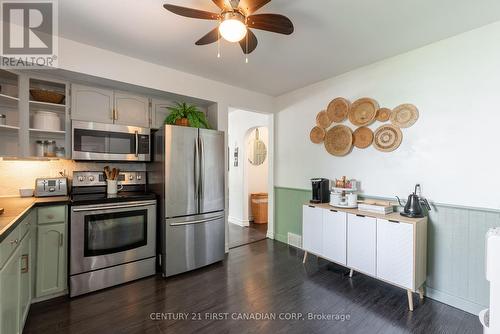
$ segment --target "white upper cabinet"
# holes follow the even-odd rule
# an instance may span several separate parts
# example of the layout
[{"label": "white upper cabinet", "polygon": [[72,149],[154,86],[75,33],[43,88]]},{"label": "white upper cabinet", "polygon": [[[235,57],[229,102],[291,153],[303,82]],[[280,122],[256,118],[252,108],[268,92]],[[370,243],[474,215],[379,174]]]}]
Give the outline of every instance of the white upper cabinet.
[{"label": "white upper cabinet", "polygon": [[414,278],[414,233],[412,224],[403,223],[381,219],[377,219],[377,277],[392,283],[408,289],[415,289]]},{"label": "white upper cabinet", "polygon": [[323,235],[323,209],[313,207],[305,205],[303,207],[303,249],[317,255],[321,255],[323,250]]},{"label": "white upper cabinet", "polygon": [[150,123],[149,98],[143,96],[125,92],[120,92],[101,88],[72,84],[71,93],[71,119],[76,120],[86,121],[110,124],[117,124],[141,127],[149,127]]},{"label": "white upper cabinet", "polygon": [[75,120],[87,121],[103,123],[113,123],[113,112],[114,96],[112,90],[98,88],[74,84],[72,84],[71,93],[71,118]]},{"label": "white upper cabinet", "polygon": [[152,101],[151,113],[152,121],[152,126],[150,126],[154,129],[159,129],[164,123],[166,117],[167,117],[169,113],[170,112],[166,109],[174,104],[170,101],[153,98]]},{"label": "white upper cabinet", "polygon": [[150,127],[149,118],[149,99],[146,97],[124,92],[115,92],[114,95],[115,123],[117,124],[141,127]]},{"label": "white upper cabinet", "polygon": [[374,276],[376,275],[376,247],[377,229],[376,218],[368,217],[361,215],[348,214],[348,229],[347,234],[348,238],[347,245],[347,264],[349,267],[361,272]]},{"label": "white upper cabinet", "polygon": [[324,257],[341,265],[346,265],[347,257],[346,259],[347,245],[346,241],[347,237],[347,214],[343,212],[339,212],[336,210],[331,209],[329,210],[323,210],[323,253]]}]

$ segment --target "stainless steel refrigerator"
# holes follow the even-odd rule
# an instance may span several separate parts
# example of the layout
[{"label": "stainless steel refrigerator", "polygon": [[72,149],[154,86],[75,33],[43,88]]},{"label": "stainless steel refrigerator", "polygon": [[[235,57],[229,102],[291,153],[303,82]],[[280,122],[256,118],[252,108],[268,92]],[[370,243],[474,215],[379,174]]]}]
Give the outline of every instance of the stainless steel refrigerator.
[{"label": "stainless steel refrigerator", "polygon": [[225,180],[224,133],[220,131],[165,125],[154,134],[154,158],[150,168],[148,180],[151,189],[159,195],[160,239],[161,250],[159,255],[162,272],[165,277],[181,273],[220,261],[224,258],[225,220]]}]

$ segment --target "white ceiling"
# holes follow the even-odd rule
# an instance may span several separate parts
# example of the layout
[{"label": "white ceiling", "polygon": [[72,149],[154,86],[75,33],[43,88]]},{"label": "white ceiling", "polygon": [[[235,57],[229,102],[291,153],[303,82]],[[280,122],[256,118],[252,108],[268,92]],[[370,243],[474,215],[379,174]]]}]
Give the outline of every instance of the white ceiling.
[{"label": "white ceiling", "polygon": [[195,46],[194,42],[214,27],[216,22],[180,17],[161,8],[165,2],[216,12],[218,8],[209,0],[59,0],[60,33],[63,37],[230,84],[273,95],[278,95],[345,72],[370,63],[500,20],[500,1],[494,0],[273,0],[256,13],[277,13],[286,15],[294,22],[295,32],[289,36],[254,30],[260,45],[250,56],[248,65],[238,44],[222,43],[222,59],[217,59],[217,43],[206,46]]}]

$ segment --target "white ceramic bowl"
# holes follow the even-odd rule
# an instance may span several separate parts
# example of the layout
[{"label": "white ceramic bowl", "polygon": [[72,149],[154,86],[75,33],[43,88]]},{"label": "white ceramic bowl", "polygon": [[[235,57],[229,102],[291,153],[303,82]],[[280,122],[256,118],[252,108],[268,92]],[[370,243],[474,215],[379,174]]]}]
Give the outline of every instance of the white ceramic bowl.
[{"label": "white ceramic bowl", "polygon": [[55,131],[61,131],[61,123],[59,115],[57,113],[49,111],[40,110],[33,113],[33,128],[42,130]]}]

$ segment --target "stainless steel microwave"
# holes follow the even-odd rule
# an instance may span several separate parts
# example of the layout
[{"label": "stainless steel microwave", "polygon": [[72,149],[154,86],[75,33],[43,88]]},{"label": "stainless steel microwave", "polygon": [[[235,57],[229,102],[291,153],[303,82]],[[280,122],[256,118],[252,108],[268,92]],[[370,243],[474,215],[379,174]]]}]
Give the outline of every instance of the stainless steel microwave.
[{"label": "stainless steel microwave", "polygon": [[77,160],[110,161],[150,161],[151,157],[151,136],[149,128],[145,128],[112,124],[78,121],[72,121],[72,159]]}]

